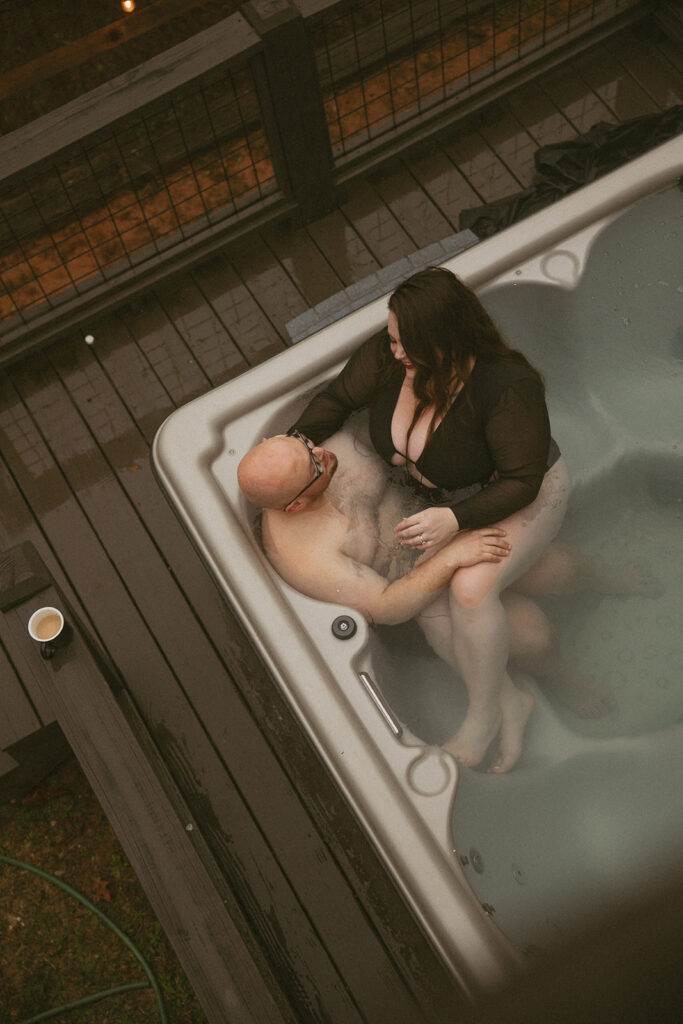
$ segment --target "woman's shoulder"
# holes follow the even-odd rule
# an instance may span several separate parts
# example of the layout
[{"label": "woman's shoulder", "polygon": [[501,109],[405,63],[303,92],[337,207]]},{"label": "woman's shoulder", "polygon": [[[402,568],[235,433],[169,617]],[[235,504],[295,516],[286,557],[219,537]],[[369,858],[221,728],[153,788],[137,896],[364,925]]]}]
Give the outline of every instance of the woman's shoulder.
[{"label": "woman's shoulder", "polygon": [[530,365],[524,362],[501,358],[486,359],[478,358],[473,369],[473,375],[478,385],[485,390],[499,392],[519,382],[536,381],[542,389],[542,379],[536,370]]},{"label": "woman's shoulder", "polygon": [[362,342],[357,351],[364,353],[368,357],[380,361],[385,361],[390,354],[388,332],[386,326],[373,334],[368,338]]},{"label": "woman's shoulder", "polygon": [[387,329],[384,327],[362,342],[355,352],[350,361],[356,371],[368,374],[373,378],[378,374],[382,376],[396,363],[391,354]]}]

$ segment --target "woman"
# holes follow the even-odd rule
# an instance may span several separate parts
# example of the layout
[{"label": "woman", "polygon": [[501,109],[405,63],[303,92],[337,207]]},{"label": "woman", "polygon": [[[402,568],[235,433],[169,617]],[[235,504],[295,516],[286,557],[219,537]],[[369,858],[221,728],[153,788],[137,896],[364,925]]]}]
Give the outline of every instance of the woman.
[{"label": "woman", "polygon": [[353,410],[368,406],[370,437],[379,454],[393,466],[402,466],[422,508],[396,525],[398,542],[427,558],[460,530],[495,524],[505,529],[513,551],[505,561],[457,570],[447,593],[418,620],[431,644],[444,659],[458,668],[468,691],[468,712],[457,734],[444,746],[460,761],[471,766],[481,765],[497,736],[500,748],[489,770],[507,772],[520,755],[523,729],[534,704],[531,695],[515,687],[507,672],[509,641],[506,611],[501,601],[503,591],[520,578],[537,560],[560,528],[570,488],[565,465],[550,434],[542,378],[521,354],[509,348],[474,293],[446,269],[431,268],[406,279],[389,298],[388,329],[364,342],[338,377],[311,402],[295,426],[317,443],[335,432]]}]

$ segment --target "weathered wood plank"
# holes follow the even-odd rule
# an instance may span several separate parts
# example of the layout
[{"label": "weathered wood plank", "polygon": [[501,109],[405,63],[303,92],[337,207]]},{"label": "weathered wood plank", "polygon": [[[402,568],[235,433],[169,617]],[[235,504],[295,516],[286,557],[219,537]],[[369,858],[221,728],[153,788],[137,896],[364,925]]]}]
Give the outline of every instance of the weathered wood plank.
[{"label": "weathered wood plank", "polygon": [[360,181],[348,187],[347,196],[341,208],[361,240],[380,266],[388,266],[414,251],[415,245],[392,212],[384,203],[368,182]]},{"label": "weathered wood plank", "polygon": [[598,122],[603,121],[613,123],[614,117],[612,113],[599,97],[585,83],[574,66],[572,61],[549,73],[542,78],[540,85],[556,107],[571,124],[578,134],[584,134]]},{"label": "weathered wood plank", "polygon": [[630,37],[625,39],[617,52],[618,59],[624,70],[630,74],[650,96],[659,109],[665,109],[683,102],[683,75],[678,68],[672,65],[654,43],[645,38]]},{"label": "weathered wood plank", "polygon": [[458,230],[460,212],[468,207],[480,205],[481,198],[441,148],[434,142],[423,148],[416,154],[409,154],[403,158],[405,163],[410,171],[420,183],[424,190],[451,225],[454,231]]},{"label": "weathered wood plank", "polygon": [[232,264],[253,297],[284,342],[288,340],[286,323],[303,312],[308,306],[306,300],[281,263],[272,253],[259,236],[232,247],[230,256]]},{"label": "weathered wood plank", "polygon": [[657,37],[656,44],[656,48],[672,68],[676,69],[680,72],[683,65],[680,42],[676,39],[670,38],[660,33]]},{"label": "weathered wood plank", "polygon": [[[0,643],[0,751],[4,751],[9,746],[40,728],[43,723],[14,669],[4,649]],[[48,720],[51,720],[49,710],[47,709]]]},{"label": "weathered wood plank", "polygon": [[203,393],[210,388],[210,381],[182,336],[152,293],[147,292],[118,311],[117,318],[135,341],[167,393],[176,405],[182,404]]},{"label": "weathered wood plank", "polygon": [[[25,633],[29,610],[22,605],[0,618],[0,630],[24,676],[33,676],[55,713],[140,880],[153,907],[179,957],[212,1024],[224,1024],[227,1014],[244,1024],[283,1024],[289,1017],[283,1017],[216,888],[216,879],[205,867],[210,857],[199,832],[187,827],[194,822],[191,810],[186,808],[131,705],[123,712],[77,627],[69,647],[45,662]],[[51,604],[64,607],[60,594],[53,587],[48,593]]]},{"label": "weathered wood plank", "polygon": [[139,66],[49,113],[0,140],[2,159],[0,173],[4,179],[21,172],[103,127],[113,123],[217,66],[237,54],[247,55],[260,41],[241,14],[233,14],[224,20],[160,54]]},{"label": "weathered wood plank", "polygon": [[604,51],[598,52],[591,51],[586,54],[578,56],[574,63],[578,71],[587,83],[601,99],[616,120],[622,121],[656,112],[658,108],[651,97],[623,67],[613,54]]},{"label": "weathered wood plank", "polygon": [[380,269],[379,264],[365,246],[355,230],[341,211],[334,212],[308,226],[308,233],[333,268],[345,287]]},{"label": "weathered wood plank", "polygon": [[339,291],[343,287],[343,283],[305,229],[301,228],[293,229],[281,224],[268,226],[262,233],[262,237],[299,289],[309,306],[313,306]]},{"label": "weathered wood plank", "polygon": [[264,361],[285,348],[285,344],[255,301],[235,270],[224,256],[218,255],[191,271],[194,282],[226,329],[247,362],[252,366]]},{"label": "weathered wood plank", "polygon": [[452,233],[452,226],[404,164],[397,160],[370,174],[369,180],[376,192],[387,205],[411,239],[416,249],[422,248]]},{"label": "weathered wood plank", "polygon": [[213,386],[232,378],[247,369],[249,364],[231,338],[227,330],[215,315],[189,274],[183,274],[163,282],[155,287],[155,294],[161,308],[185,342],[194,360]]},{"label": "weathered wood plank", "polygon": [[570,140],[576,136],[576,130],[563,114],[559,111],[546,93],[535,83],[530,83],[506,97],[506,101],[518,119],[524,126],[538,147]]},{"label": "weathered wood plank", "polygon": [[502,198],[519,190],[521,184],[512,174],[479,133],[474,131],[463,131],[456,134],[449,134],[441,138],[441,143],[446,153],[464,176],[474,191],[487,203]]},{"label": "weathered wood plank", "polygon": [[95,340],[91,348],[150,444],[162,421],[174,410],[175,404],[150,365],[147,359],[121,321],[114,315],[98,318],[88,326]]},{"label": "weathered wood plank", "polygon": [[535,139],[528,133],[507,104],[499,102],[483,112],[477,123],[479,133],[498,158],[508,169],[523,188],[531,184],[535,176],[534,153],[537,147]]}]

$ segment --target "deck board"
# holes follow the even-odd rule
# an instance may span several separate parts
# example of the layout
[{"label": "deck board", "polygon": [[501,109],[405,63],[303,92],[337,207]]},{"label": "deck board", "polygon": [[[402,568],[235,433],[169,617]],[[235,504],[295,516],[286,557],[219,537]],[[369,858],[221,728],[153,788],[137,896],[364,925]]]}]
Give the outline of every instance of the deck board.
[{"label": "deck board", "polygon": [[620,49],[618,58],[624,71],[632,76],[637,83],[649,94],[658,109],[683,103],[683,76],[677,68],[673,66],[656,44],[646,39],[637,39],[633,37],[626,40]]},{"label": "deck board", "polygon": [[309,304],[286,270],[261,238],[256,237],[232,248],[230,256],[230,261],[234,269],[239,275],[262,312],[266,316],[281,339],[287,340],[286,323],[306,310]]},{"label": "deck board", "polygon": [[[643,38],[635,28],[519,88],[480,113],[415,146],[345,188],[339,209],[303,227],[283,221],[262,229],[188,271],[174,274],[106,316],[91,320],[41,353],[16,364],[0,377],[0,549],[30,540],[123,680],[172,778],[198,825],[235,920],[251,945],[264,983],[289,1008],[288,1023],[442,1024],[446,1005],[459,1020],[461,998],[339,794],[197,555],[153,478],[148,449],[160,424],[178,406],[284,350],[288,320],[371,273],[458,230],[461,211],[519,192],[533,181],[536,147],[573,138],[600,121],[617,121],[683,102],[681,55],[667,40]],[[0,671],[14,710],[0,721],[0,755],[6,736],[35,727],[50,710],[19,699],[28,685],[0,643]]]},{"label": "deck board", "polygon": [[537,147],[536,141],[521,123],[507,104],[500,101],[482,115],[478,123],[479,133],[491,149],[499,158],[523,188],[531,185],[535,175],[534,154]]},{"label": "deck board", "polygon": [[538,147],[567,141],[576,137],[577,133],[573,125],[555,105],[545,91],[536,83],[530,83],[506,97],[506,102],[532,138]]},{"label": "deck board", "polygon": [[563,66],[545,76],[541,84],[551,101],[569,122],[578,134],[585,134],[599,121],[613,122],[614,118],[610,110],[597,94],[588,86],[572,62],[569,66]]},{"label": "deck board", "polygon": [[[138,347],[155,373],[166,392],[176,404],[181,404],[206,391],[211,384],[211,379],[204,371],[195,354],[160,303],[155,295],[148,293],[123,307],[118,314],[118,318]],[[181,292],[182,282],[176,278],[174,285]]]},{"label": "deck board", "polygon": [[460,214],[466,207],[480,205],[481,197],[476,193],[463,174],[436,143],[431,143],[422,148],[422,152],[404,157],[407,166],[435,205],[449,222],[452,230],[457,231]]},{"label": "deck board", "polygon": [[191,271],[194,282],[215,314],[225,327],[237,348],[250,365],[256,365],[283,350],[285,346],[282,340],[226,257],[220,254]]},{"label": "deck board", "polygon": [[342,279],[336,274],[331,265],[305,228],[292,229],[279,223],[270,226],[262,232],[263,239],[273,254],[279,261],[310,306],[314,306],[343,287]]},{"label": "deck board", "polygon": [[345,287],[377,271],[380,266],[367,248],[350,222],[340,209],[307,226],[308,233]]},{"label": "deck board", "polygon": [[249,364],[232,339],[225,327],[208,304],[190,274],[174,275],[156,286],[154,295],[146,295],[150,302],[158,302],[160,308],[187,346],[192,359],[196,361],[198,369],[213,387],[248,369]]},{"label": "deck board", "polygon": [[468,131],[455,134],[450,133],[443,141],[443,147],[448,156],[459,169],[483,203],[493,202],[519,190],[522,184],[511,172],[501,157],[488,144],[479,131]]},{"label": "deck board", "polygon": [[[45,724],[38,715],[3,647],[0,644],[0,679],[2,679],[3,698],[0,707],[0,753],[19,740],[31,734]],[[48,714],[48,719],[52,717]]]},{"label": "deck board", "polygon": [[653,113],[658,109],[654,101],[629,72],[625,71],[618,59],[609,53],[600,55],[599,59],[595,54],[590,53],[583,57],[578,57],[575,61],[575,65],[580,74],[609,109],[612,115],[611,119],[621,121]]},{"label": "deck board", "polygon": [[348,190],[348,195],[342,206],[342,210],[366,247],[380,266],[388,266],[415,251],[415,243],[388,206],[383,202],[370,183],[363,181],[354,183]]},{"label": "deck board", "polygon": [[402,161],[397,160],[370,175],[369,179],[380,200],[388,207],[413,241],[414,248],[420,249],[432,243],[435,239],[445,237],[452,231],[452,226],[434,202],[423,189]]},{"label": "deck board", "polygon": [[[148,443],[152,441],[159,425],[175,408],[174,402],[145,355],[121,319],[115,315],[108,315],[98,319],[91,325],[94,342],[91,351],[105,371]],[[87,346],[80,340],[72,343]]]}]

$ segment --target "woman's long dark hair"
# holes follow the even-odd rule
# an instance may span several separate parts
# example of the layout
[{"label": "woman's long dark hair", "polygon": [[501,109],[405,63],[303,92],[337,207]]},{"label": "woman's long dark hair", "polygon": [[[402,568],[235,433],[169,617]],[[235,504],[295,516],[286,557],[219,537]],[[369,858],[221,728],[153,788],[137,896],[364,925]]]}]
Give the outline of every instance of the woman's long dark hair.
[{"label": "woman's long dark hair", "polygon": [[473,358],[483,360],[500,359],[526,366],[541,378],[522,353],[510,348],[475,294],[451,272],[443,268],[432,267],[412,275],[398,286],[389,299],[389,309],[397,318],[401,344],[416,370],[412,386],[418,403],[409,431],[409,435],[425,408],[434,407],[434,413],[428,435],[429,440],[438,422],[444,417],[453,399],[454,382],[464,389],[470,376]]}]

